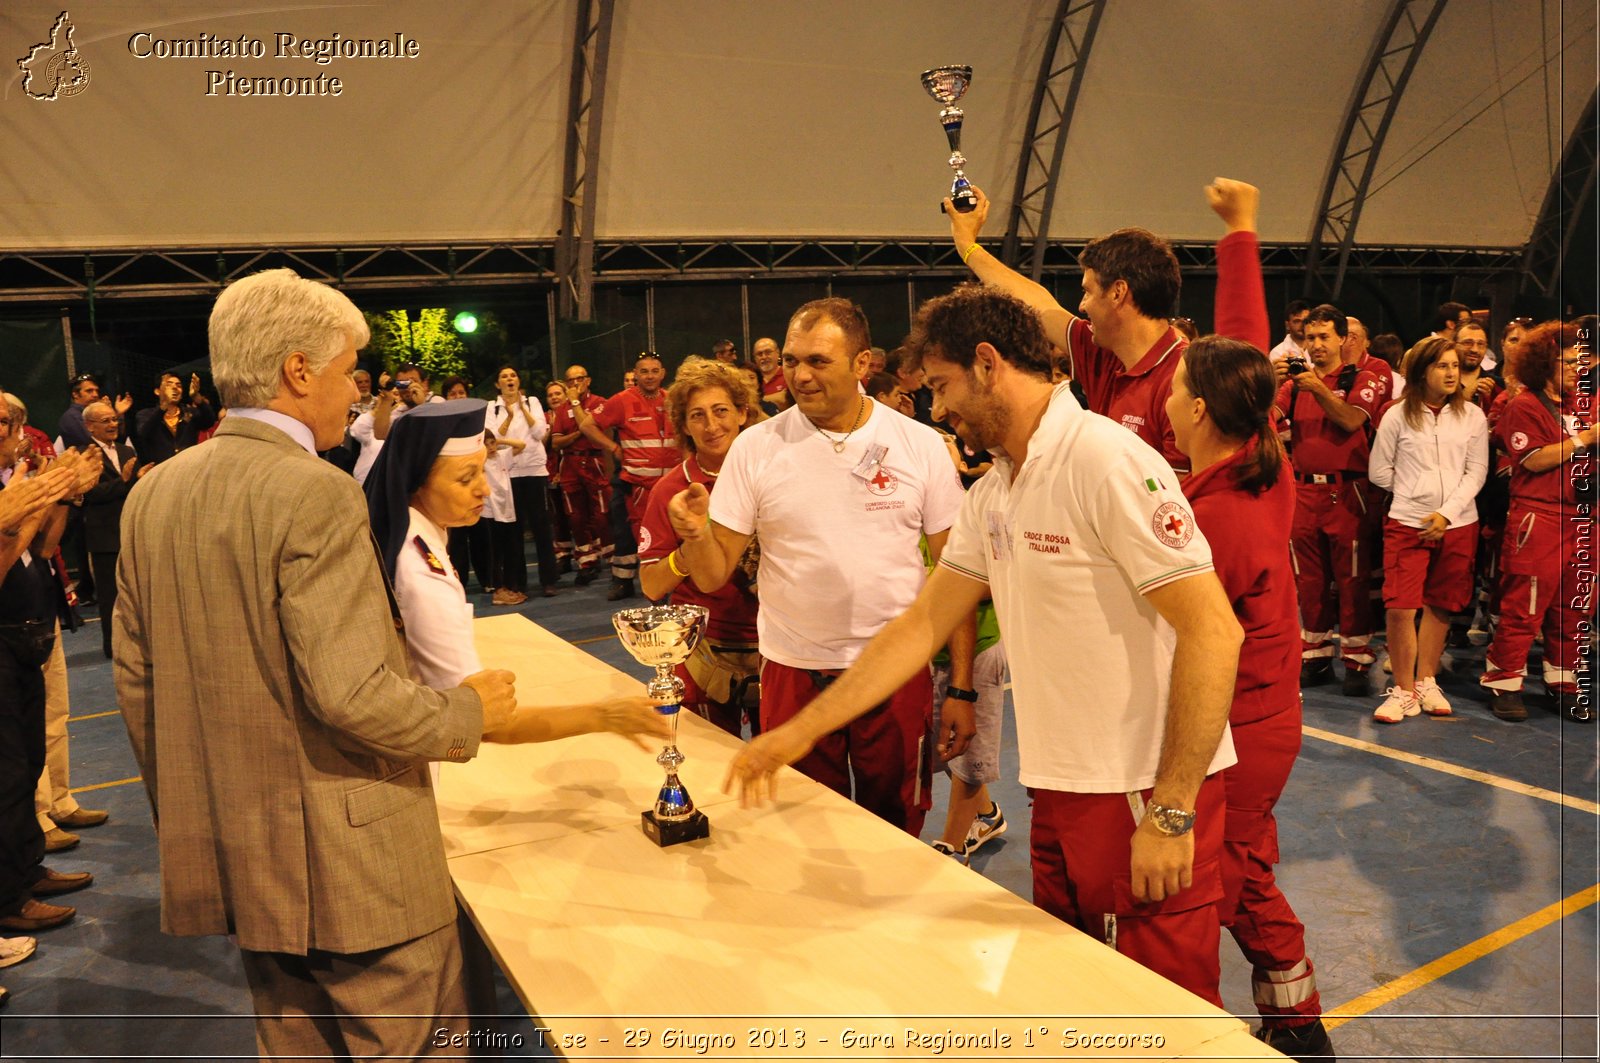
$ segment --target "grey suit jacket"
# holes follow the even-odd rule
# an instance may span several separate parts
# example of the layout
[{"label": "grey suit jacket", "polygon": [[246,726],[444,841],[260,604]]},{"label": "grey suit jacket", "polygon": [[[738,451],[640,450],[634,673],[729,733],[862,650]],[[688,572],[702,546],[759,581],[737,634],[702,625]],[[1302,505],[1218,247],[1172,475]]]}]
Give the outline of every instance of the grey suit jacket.
[{"label": "grey suit jacket", "polygon": [[176,455],[140,480],[125,502],[118,573],[116,685],[122,711],[158,822],[164,931],[180,935],[236,933],[244,949],[304,954],[309,948],[346,953],[392,945],[438,929],[454,918],[455,906],[425,761],[469,759],[478,750],[482,703],[469,687],[437,692],[409,681],[360,491],[352,478],[310,454],[280,430],[259,421],[229,418],[211,441]]}]

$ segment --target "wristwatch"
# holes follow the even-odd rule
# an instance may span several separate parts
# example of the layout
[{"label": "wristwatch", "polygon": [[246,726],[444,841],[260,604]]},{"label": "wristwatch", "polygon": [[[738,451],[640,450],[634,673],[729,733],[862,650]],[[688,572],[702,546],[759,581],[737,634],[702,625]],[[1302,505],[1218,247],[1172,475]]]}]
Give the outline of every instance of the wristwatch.
[{"label": "wristwatch", "polygon": [[1195,811],[1185,811],[1152,802],[1147,805],[1147,817],[1159,832],[1168,837],[1177,837],[1188,833],[1193,827],[1196,815]]},{"label": "wristwatch", "polygon": [[977,691],[951,686],[946,688],[945,694],[946,698],[975,703],[978,699]]}]

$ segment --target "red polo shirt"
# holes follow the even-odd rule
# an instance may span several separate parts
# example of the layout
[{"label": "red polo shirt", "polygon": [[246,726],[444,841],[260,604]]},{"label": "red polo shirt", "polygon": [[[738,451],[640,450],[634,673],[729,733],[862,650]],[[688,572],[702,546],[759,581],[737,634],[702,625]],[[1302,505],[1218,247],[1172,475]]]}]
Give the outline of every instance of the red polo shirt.
[{"label": "red polo shirt", "polygon": [[1495,441],[1509,454],[1511,473],[1510,493],[1514,503],[1522,503],[1543,510],[1557,510],[1564,504],[1571,506],[1578,502],[1577,481],[1582,478],[1574,476],[1571,462],[1540,472],[1532,472],[1525,467],[1524,461],[1538,449],[1560,442],[1568,436],[1567,426],[1551,414],[1538,395],[1526,388],[1508,402],[1494,430]]},{"label": "red polo shirt", "polygon": [[621,478],[627,482],[650,484],[656,482],[683,457],[667,418],[665,391],[658,391],[653,399],[647,398],[636,388],[628,388],[609,399],[593,414],[596,424],[604,431],[615,431],[621,449]]},{"label": "red polo shirt", "polygon": [[[1074,316],[1067,331],[1067,349],[1075,377],[1084,389],[1089,408],[1127,427],[1160,452],[1177,473],[1186,474],[1190,467],[1189,459],[1179,451],[1165,409],[1176,367],[1188,343],[1170,327],[1132,368],[1125,367],[1114,352],[1095,343],[1091,324]],[[1214,320],[1219,334],[1249,342],[1265,352],[1269,336],[1259,259],[1259,245],[1255,233],[1230,233],[1217,243],[1218,273]]]},{"label": "red polo shirt", "polygon": [[1288,544],[1296,501],[1291,466],[1283,463],[1276,483],[1257,496],[1237,486],[1232,475],[1250,451],[1249,443],[1242,451],[1184,480],[1181,486],[1200,528],[1211,545],[1214,567],[1246,636],[1240,652],[1230,723],[1238,726],[1298,708],[1301,655],[1300,618]]},{"label": "red polo shirt", "polygon": [[1358,367],[1350,394],[1338,388],[1338,378],[1345,368],[1343,364],[1321,380],[1336,396],[1366,413],[1366,423],[1348,432],[1326,418],[1325,412],[1315,396],[1303,390],[1295,391],[1292,381],[1285,381],[1274,403],[1275,408],[1290,419],[1293,458],[1296,471],[1303,474],[1344,472],[1365,475],[1368,469],[1371,433],[1378,420],[1378,414],[1386,400],[1391,381],[1386,372],[1380,374]]},{"label": "red polo shirt", "polygon": [[[672,604],[704,605],[710,610],[707,628],[707,637],[735,642],[757,642],[756,622],[758,603],[738,569],[733,577],[717,591],[709,594],[699,590],[692,579],[685,579],[672,591],[669,600]],[[716,478],[704,472],[691,457],[680,462],[659,479],[652,489],[640,526],[638,546],[641,565],[659,564],[681,544],[668,516],[668,504],[677,493],[686,489],[691,482],[703,484],[709,492],[715,489]]]},{"label": "red polo shirt", "polygon": [[[579,432],[571,404],[569,401],[550,413],[550,431],[552,435]],[[600,447],[588,438],[580,433],[579,438],[558,453],[565,455],[572,454],[592,456],[600,454]],[[604,406],[604,401],[591,393],[581,400],[583,408],[594,417],[599,417],[598,411]]]}]

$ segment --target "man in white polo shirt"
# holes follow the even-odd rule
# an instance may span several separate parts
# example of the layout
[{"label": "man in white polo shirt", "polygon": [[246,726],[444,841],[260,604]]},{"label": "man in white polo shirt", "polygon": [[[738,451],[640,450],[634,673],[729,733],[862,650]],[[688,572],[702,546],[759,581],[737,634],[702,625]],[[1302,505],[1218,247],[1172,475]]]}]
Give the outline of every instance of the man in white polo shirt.
[{"label": "man in white polo shirt", "polygon": [[1081,409],[1065,386],[1051,386],[1049,349],[1037,316],[1019,301],[992,289],[964,287],[923,305],[906,346],[925,371],[938,408],[966,445],[996,453],[995,468],[971,488],[937,569],[913,605],[870,643],[850,670],[786,726],[760,735],[737,758],[727,778],[746,802],[770,798],[776,770],[904,680],[977,602],[991,592],[1011,659],[1021,779],[1035,797],[1031,845],[1035,903],[1217,1005],[1220,875],[1224,806],[1220,771],[1236,762],[1226,727],[1242,633],[1212,568],[1210,552],[1162,455],[1116,423]]},{"label": "man in white polo shirt", "polygon": [[[796,405],[738,435],[720,472],[714,496],[697,484],[676,495],[668,510],[681,541],[680,561],[701,591],[713,592],[728,580],[753,536],[760,540],[758,639],[763,664],[761,710],[763,730],[789,720],[852,663],[871,637],[912,603],[927,578],[918,545],[923,535],[937,558],[963,500],[957,473],[938,434],[863,395],[856,383],[870,346],[866,317],[849,299],[833,298],[806,303],[792,317],[783,352],[786,379]],[[937,646],[853,719],[821,736],[797,765],[800,770],[916,836],[929,806],[931,682],[928,666]],[[971,702],[951,699],[944,706],[954,738],[941,737],[939,753],[952,756],[964,748],[974,729]],[[971,691],[971,660],[975,629],[964,626],[954,650],[956,699]]]}]

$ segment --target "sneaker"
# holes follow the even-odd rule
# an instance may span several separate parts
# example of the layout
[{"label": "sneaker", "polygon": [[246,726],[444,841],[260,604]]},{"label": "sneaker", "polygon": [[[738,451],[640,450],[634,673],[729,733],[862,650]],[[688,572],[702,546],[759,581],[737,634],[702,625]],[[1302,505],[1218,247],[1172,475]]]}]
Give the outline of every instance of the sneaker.
[{"label": "sneaker", "polygon": [[969,829],[965,843],[965,853],[969,858],[990,841],[1005,833],[1007,829],[1007,824],[1003,813],[996,802],[991,801],[990,811],[977,814]]},{"label": "sneaker", "polygon": [[36,938],[23,936],[10,938],[0,937],[0,968],[7,967],[23,961],[33,954],[36,948]]},{"label": "sneaker", "polygon": [[1342,683],[1342,692],[1345,697],[1366,697],[1371,695],[1371,688],[1368,675],[1365,671],[1346,665]]},{"label": "sneaker", "polygon": [[1415,691],[1421,710],[1431,716],[1444,717],[1452,715],[1452,708],[1437,684],[1436,677],[1431,676],[1417,679]]},{"label": "sneaker", "polygon": [[1489,688],[1491,712],[1499,719],[1509,722],[1520,722],[1527,720],[1527,712],[1520,695],[1520,691],[1507,691]]},{"label": "sneaker", "polygon": [[1296,1026],[1264,1025],[1254,1033],[1256,1038],[1272,1048],[1302,1063],[1315,1060],[1324,1063],[1336,1063],[1336,1057],[1327,1031],[1320,1018],[1311,1023]]},{"label": "sneaker", "polygon": [[1333,669],[1331,659],[1321,658],[1319,659],[1310,659],[1303,661],[1301,672],[1300,686],[1305,687],[1316,686],[1332,682],[1333,678]]},{"label": "sneaker", "polygon": [[934,840],[931,844],[933,849],[940,854],[954,859],[965,867],[968,863],[967,853],[959,852],[942,840]]},{"label": "sneaker", "polygon": [[1391,687],[1386,692],[1387,696],[1385,700],[1374,712],[1373,719],[1378,722],[1390,724],[1398,724],[1406,717],[1419,715],[1421,708],[1417,696],[1413,693],[1398,687]]}]

